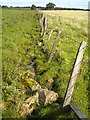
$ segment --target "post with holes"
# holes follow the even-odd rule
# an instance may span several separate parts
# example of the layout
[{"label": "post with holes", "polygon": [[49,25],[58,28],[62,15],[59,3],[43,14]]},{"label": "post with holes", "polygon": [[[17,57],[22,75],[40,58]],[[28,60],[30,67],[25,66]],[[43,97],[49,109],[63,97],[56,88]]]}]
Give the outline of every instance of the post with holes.
[{"label": "post with holes", "polygon": [[50,54],[48,61],[48,62],[52,62],[51,61],[54,55],[56,46],[57,46],[57,44],[61,31],[59,31],[57,35],[56,40],[55,40],[51,51]]},{"label": "post with holes", "polygon": [[48,46],[48,44],[51,38],[52,34],[54,30],[54,28],[51,29],[53,30],[51,30],[47,41],[45,46],[44,51],[45,52]]},{"label": "post with holes", "polygon": [[64,107],[65,107],[70,104],[71,99],[73,91],[74,91],[74,87],[76,82],[77,75],[78,75],[81,63],[81,62],[83,58],[84,51],[86,47],[86,42],[84,41],[83,40],[80,44],[80,46],[77,53],[75,62],[72,73],[71,74],[68,86],[66,92],[64,101],[63,106]]}]

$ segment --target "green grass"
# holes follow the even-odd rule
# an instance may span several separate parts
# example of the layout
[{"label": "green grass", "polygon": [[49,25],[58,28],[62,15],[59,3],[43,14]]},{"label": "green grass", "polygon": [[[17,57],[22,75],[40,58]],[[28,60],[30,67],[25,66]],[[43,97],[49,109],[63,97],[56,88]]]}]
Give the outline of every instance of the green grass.
[{"label": "green grass", "polygon": [[[9,118],[10,117],[18,117],[18,113],[17,111],[15,116],[15,108],[16,110],[18,103],[18,102],[23,101],[28,95],[22,91],[20,84],[20,83],[24,84],[20,77],[20,71],[24,70],[22,71],[30,70],[30,67],[29,69],[28,65],[30,61],[35,55],[34,48],[36,45],[37,41],[41,40],[40,39],[40,29],[41,31],[40,25],[38,21],[38,16],[37,16],[35,11],[26,10],[7,9],[3,9],[3,17],[2,24],[3,22],[2,30],[3,34],[2,39],[3,39],[2,44],[2,51],[3,51],[2,55],[3,73],[2,78],[3,76],[2,87],[3,92],[2,97],[5,103],[6,102],[10,104],[11,105],[6,105],[3,113],[3,117]],[[14,98],[13,97],[14,94],[14,97],[17,96],[17,100],[12,100],[16,103],[13,105],[9,100],[10,97]],[[34,71],[32,67],[30,71]],[[13,108],[11,107],[14,106]],[[20,113],[19,116],[20,118]],[[14,112],[14,116],[13,114]],[[26,90],[27,92],[27,89]],[[31,92],[30,93],[31,95]]]},{"label": "green grass", "polygon": [[[87,20],[88,14],[87,12],[79,11],[40,11],[47,17],[48,21],[48,26],[47,33],[49,33],[52,27],[53,27],[62,31],[60,38],[58,42],[58,45],[56,49],[57,52],[56,53],[58,54],[57,59],[59,61],[61,60],[59,67],[59,72],[57,72],[57,76],[55,80],[55,87],[53,88],[52,89],[58,93],[62,98],[64,97],[67,86],[70,76],[72,67],[73,67],[74,62],[78,48],[79,48],[80,42],[84,41],[88,42],[87,31]],[[88,116],[88,95],[89,91],[88,86],[89,79],[88,66],[88,48],[86,48],[86,50],[84,54],[84,58],[80,69],[80,73],[78,76],[77,81],[73,95],[72,99],[81,110]],[[47,49],[48,53],[50,52],[53,41],[55,37],[55,36],[53,33],[51,40]],[[46,34],[44,41],[45,45],[48,37],[48,34]],[[53,60],[55,61],[55,56]],[[58,61],[57,63],[59,64]]]},{"label": "green grass", "polygon": [[[54,120],[70,118],[77,120],[76,116],[75,115],[72,111],[62,113],[62,106],[63,100],[67,86],[70,76],[72,67],[74,62],[79,45],[79,43],[83,40],[87,42],[87,23],[86,21],[87,13],[82,12],[66,11],[68,12],[62,11],[43,11],[43,12],[48,19],[48,26],[47,33],[44,40],[40,34],[41,30],[41,26],[38,20],[39,15],[36,15],[36,11],[27,10],[7,9],[3,9],[3,28],[2,26],[3,34],[2,48],[3,54],[2,53],[3,72],[3,76],[2,74],[3,80],[2,84],[3,96],[3,100],[5,104],[5,107],[3,111],[3,118],[19,118],[21,117],[19,112],[18,105],[23,103],[24,100],[34,94],[27,82],[25,80],[27,76],[25,73],[28,69],[36,74],[35,79],[41,86],[43,88],[47,88],[54,91],[58,93],[59,97],[57,101],[60,105],[59,107],[53,107],[49,106],[37,105],[36,109],[35,110],[30,117],[43,118],[43,119],[48,118],[46,119],[50,119],[51,115]],[[88,90],[89,92],[88,85],[89,76],[88,73],[88,52],[86,47],[86,49],[83,61],[81,66],[80,73],[78,76],[77,81],[73,95],[72,99],[84,113],[88,116]],[[56,48],[56,53],[50,63],[48,63],[48,58],[55,38],[57,34],[57,31],[53,34],[51,40],[47,49],[46,53],[43,52],[48,36],[48,35],[50,31],[53,26],[54,26],[54,28],[58,30],[58,29],[62,31],[61,36],[58,42],[58,44]],[[34,68],[28,66],[30,60],[34,60],[35,65]],[[55,80],[53,84],[51,84],[46,80],[51,79]],[[37,42],[42,42],[43,46],[38,46]]]}]

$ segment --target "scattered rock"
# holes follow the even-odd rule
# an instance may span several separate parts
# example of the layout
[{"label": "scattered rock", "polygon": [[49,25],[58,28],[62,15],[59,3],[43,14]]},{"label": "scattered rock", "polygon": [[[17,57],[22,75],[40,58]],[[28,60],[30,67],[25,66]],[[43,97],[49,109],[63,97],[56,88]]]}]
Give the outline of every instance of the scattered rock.
[{"label": "scattered rock", "polygon": [[41,89],[37,91],[39,103],[43,103],[45,105],[49,103],[50,101],[54,101],[53,102],[57,100],[58,96],[58,94],[53,91],[49,91],[48,89]]},{"label": "scattered rock", "polygon": [[33,96],[27,99],[26,100],[22,105],[20,111],[21,116],[24,116],[31,115],[31,114],[36,107],[37,100],[37,96],[35,96],[37,95]]}]

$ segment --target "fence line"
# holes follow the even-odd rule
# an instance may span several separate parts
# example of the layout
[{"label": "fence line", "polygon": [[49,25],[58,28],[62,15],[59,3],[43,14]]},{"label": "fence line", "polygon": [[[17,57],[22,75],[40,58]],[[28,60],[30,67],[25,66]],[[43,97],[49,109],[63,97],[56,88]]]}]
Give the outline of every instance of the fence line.
[{"label": "fence line", "polygon": [[[76,57],[74,64],[73,69],[72,69],[67,72],[71,72],[72,71],[68,85],[66,91],[64,99],[63,106],[62,107],[64,108],[69,105],[70,107],[75,113],[80,120],[85,120],[83,119],[88,120],[90,120],[85,116],[87,115],[84,115],[80,109],[73,103],[70,103],[71,99],[74,89],[74,87],[76,83],[77,76],[79,73],[80,66],[83,58],[83,53],[84,55],[85,48],[89,48],[90,46],[86,46],[86,42],[84,41],[81,42],[81,43],[75,40],[73,40],[80,44]],[[61,32],[62,31],[59,31],[55,41],[54,42],[52,49],[50,53],[49,60],[48,58],[48,62],[51,62],[53,56],[55,52],[55,50],[59,36]],[[54,30],[53,28],[50,32],[49,37],[46,43],[46,45],[44,49],[44,53],[45,52],[48,46],[48,44],[50,40],[52,34]]]},{"label": "fence line", "polygon": [[48,62],[52,62],[51,61],[55,52],[55,47],[56,49],[57,44],[61,31],[58,31],[58,33],[55,41],[54,42],[52,49],[50,53],[50,55],[48,61]]},{"label": "fence line", "polygon": [[50,40],[53,32],[54,30],[54,28],[52,28],[49,34],[49,36],[45,46],[44,51],[45,52],[48,46]]}]

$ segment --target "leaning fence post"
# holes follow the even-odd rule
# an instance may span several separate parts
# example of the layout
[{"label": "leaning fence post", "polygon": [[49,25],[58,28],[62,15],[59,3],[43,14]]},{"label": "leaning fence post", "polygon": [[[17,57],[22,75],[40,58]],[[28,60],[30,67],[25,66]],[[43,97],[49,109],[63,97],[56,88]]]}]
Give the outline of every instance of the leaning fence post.
[{"label": "leaning fence post", "polygon": [[51,30],[47,41],[45,46],[44,51],[45,52],[48,46],[48,44],[51,38],[51,36],[54,30],[54,28],[51,29],[53,30]]},{"label": "leaning fence post", "polygon": [[61,31],[59,31],[55,40],[51,51],[50,54],[48,61],[49,62],[51,62],[52,59],[55,51],[55,49],[57,45],[57,44]]},{"label": "leaning fence post", "polygon": [[83,40],[80,44],[80,46],[77,53],[75,62],[73,68],[73,70],[71,74],[68,86],[66,92],[64,101],[63,106],[64,107],[70,104],[71,99],[73,91],[74,91],[74,88],[76,81],[77,76],[79,72],[80,67],[83,57],[84,51],[86,47],[86,42],[84,41]]}]

